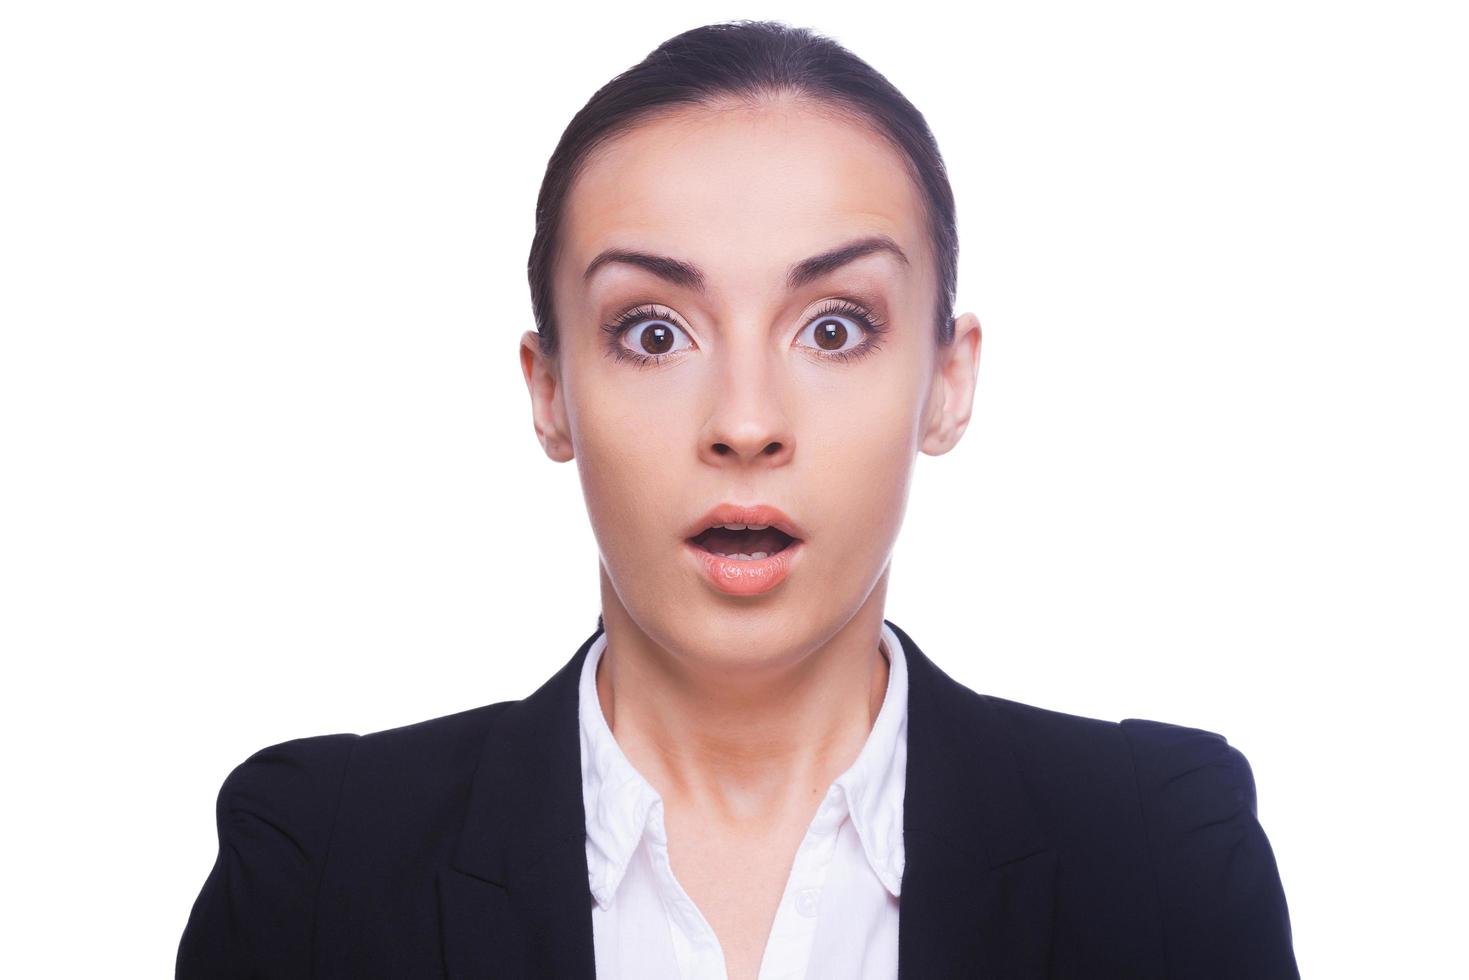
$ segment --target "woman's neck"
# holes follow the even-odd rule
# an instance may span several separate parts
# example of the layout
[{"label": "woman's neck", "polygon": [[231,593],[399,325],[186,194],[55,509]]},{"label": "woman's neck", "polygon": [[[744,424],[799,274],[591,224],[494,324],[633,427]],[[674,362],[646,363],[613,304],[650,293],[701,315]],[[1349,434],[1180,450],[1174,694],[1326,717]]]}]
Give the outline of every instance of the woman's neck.
[{"label": "woman's neck", "polygon": [[743,823],[783,820],[792,810],[806,812],[859,754],[884,700],[889,667],[879,648],[882,623],[880,606],[871,614],[865,609],[814,650],[768,651],[759,663],[711,664],[693,656],[672,653],[651,640],[624,615],[606,618],[607,646],[598,665],[596,687],[605,718],[625,756],[672,808],[696,811],[712,819]]}]

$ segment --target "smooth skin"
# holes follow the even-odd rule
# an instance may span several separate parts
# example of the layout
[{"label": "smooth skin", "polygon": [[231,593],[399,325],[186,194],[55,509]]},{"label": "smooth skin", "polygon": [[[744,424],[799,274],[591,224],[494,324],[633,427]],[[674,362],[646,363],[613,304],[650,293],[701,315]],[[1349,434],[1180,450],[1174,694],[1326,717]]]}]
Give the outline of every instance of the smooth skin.
[{"label": "smooth skin", "polygon": [[[796,851],[828,787],[858,756],[883,701],[888,667],[878,648],[891,562],[918,452],[941,456],[959,441],[971,415],[982,333],[974,313],[957,318],[954,343],[940,349],[934,336],[935,279],[922,202],[899,154],[863,124],[793,95],[680,109],[638,126],[597,151],[570,192],[553,284],[560,348],[553,359],[541,356],[535,331],[525,332],[519,350],[540,444],[554,461],[576,460],[599,553],[602,612],[609,645],[596,677],[599,698],[614,735],[630,762],[664,798],[672,870],[719,937],[730,980],[754,980]],[[803,551],[787,579],[767,594],[735,597],[716,590],[685,551],[682,530],[720,501],[773,503],[805,529]],[[857,296],[888,322],[878,348],[850,361],[833,360],[810,327],[828,300]],[[889,236],[907,258],[872,252],[788,292],[787,269],[801,260],[871,234]],[[673,283],[640,266],[614,261],[583,277],[594,257],[614,246],[673,257],[703,272],[704,289]],[[648,306],[658,311],[617,338],[600,328],[625,311]],[[642,355],[668,349],[659,363],[642,365],[613,357],[613,344]],[[846,351],[867,339],[861,322],[846,317]],[[672,342],[659,347],[655,327],[672,322]]]}]

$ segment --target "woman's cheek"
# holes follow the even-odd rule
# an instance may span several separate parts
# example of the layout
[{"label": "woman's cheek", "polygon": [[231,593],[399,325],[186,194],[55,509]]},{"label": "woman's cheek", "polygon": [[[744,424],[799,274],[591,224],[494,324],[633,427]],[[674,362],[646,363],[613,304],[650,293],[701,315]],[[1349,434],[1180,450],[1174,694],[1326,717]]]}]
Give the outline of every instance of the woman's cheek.
[{"label": "woman's cheek", "polygon": [[680,492],[680,471],[669,462],[674,458],[669,447],[658,441],[651,425],[632,431],[619,427],[596,426],[582,430],[577,459],[588,511],[601,548],[613,558],[637,554],[654,543],[673,539],[668,529],[679,527],[690,515],[682,512],[690,505]]}]

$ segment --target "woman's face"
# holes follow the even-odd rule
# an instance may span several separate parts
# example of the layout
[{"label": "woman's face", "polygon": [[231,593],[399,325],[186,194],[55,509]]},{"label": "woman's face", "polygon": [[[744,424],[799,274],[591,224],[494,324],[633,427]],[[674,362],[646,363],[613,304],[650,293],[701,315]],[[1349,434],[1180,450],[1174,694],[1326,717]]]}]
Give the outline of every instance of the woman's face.
[{"label": "woman's face", "polygon": [[[601,557],[604,613],[615,623],[614,602],[648,638],[675,654],[732,667],[795,660],[823,644],[865,607],[880,621],[891,551],[900,528],[917,451],[938,455],[958,441],[970,414],[980,332],[972,314],[960,318],[955,345],[939,349],[934,336],[935,275],[922,203],[897,152],[859,125],[784,99],[761,107],[690,108],[641,125],[597,151],[578,178],[567,201],[553,286],[560,350],[552,361],[540,356],[534,331],[522,337],[522,365],[531,391],[537,431],[553,460],[575,459]],[[798,542],[777,559],[737,565],[714,560],[686,539],[715,504],[778,507],[800,531]],[[803,267],[802,262],[860,241],[885,243],[846,260]],[[609,250],[663,257],[674,263],[611,257]]]}]

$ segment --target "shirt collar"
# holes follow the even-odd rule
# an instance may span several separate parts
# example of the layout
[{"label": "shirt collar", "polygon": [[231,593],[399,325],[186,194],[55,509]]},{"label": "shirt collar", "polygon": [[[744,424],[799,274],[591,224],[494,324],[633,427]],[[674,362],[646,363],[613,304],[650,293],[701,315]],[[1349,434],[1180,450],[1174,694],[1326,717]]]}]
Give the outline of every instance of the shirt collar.
[{"label": "shirt collar", "polygon": [[[903,800],[906,783],[908,680],[904,645],[884,620],[879,639],[890,665],[884,700],[863,747],[854,763],[835,780],[812,823],[836,823],[849,814],[870,867],[892,895],[899,896],[905,859],[903,840]],[[596,670],[607,643],[605,630],[596,637],[583,662],[579,685],[579,713],[583,799],[585,811],[587,864],[592,894],[601,907],[608,908],[656,808],[661,814],[662,798],[628,761],[607,725],[596,689]]]}]

